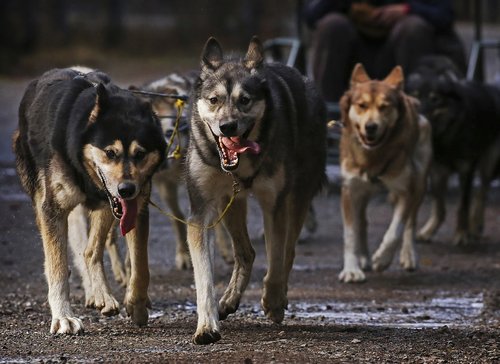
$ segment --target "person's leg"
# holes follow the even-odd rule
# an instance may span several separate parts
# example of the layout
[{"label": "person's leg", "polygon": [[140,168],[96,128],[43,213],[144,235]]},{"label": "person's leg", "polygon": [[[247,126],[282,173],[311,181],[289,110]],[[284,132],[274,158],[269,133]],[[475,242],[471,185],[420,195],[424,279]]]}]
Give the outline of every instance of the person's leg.
[{"label": "person's leg", "polygon": [[420,57],[434,53],[435,41],[435,31],[432,25],[428,23],[420,17],[415,15],[409,15],[398,22],[393,28],[377,59],[377,77],[382,78],[386,76],[395,65],[402,65],[405,75],[413,70]]},{"label": "person's leg", "polygon": [[326,16],[319,21],[313,36],[311,52],[313,77],[323,97],[327,101],[338,102],[340,98],[347,88],[353,61],[353,53],[356,46],[358,36],[354,27],[346,16],[341,14],[332,13]]}]

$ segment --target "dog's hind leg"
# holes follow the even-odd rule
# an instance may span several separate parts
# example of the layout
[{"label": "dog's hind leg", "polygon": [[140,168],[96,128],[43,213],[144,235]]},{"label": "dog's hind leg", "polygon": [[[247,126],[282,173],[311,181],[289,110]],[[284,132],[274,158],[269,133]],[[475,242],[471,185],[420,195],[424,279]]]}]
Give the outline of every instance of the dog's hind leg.
[{"label": "dog's hind leg", "polygon": [[219,302],[219,319],[224,319],[230,314],[235,312],[239,305],[241,297],[249,281],[255,256],[255,252],[251,244],[248,234],[246,223],[246,215],[247,205],[245,199],[236,199],[224,219],[224,223],[232,237],[235,261],[230,282]]},{"label": "dog's hind leg", "polygon": [[468,245],[471,241],[469,226],[469,219],[472,188],[475,166],[471,165],[459,174],[460,190],[460,199],[457,214],[456,230],[454,235],[453,242],[456,245]]},{"label": "dog's hind leg", "polygon": [[231,238],[229,233],[225,227],[221,223],[214,228],[215,238],[216,245],[219,252],[224,260],[227,264],[234,264],[234,255],[233,251]]},{"label": "dog's hind leg", "polygon": [[446,196],[449,171],[443,167],[434,164],[431,168],[430,177],[431,189],[430,193],[432,198],[432,202],[431,215],[427,221],[417,234],[417,240],[426,241],[430,240],[445,219],[446,210],[445,205],[445,200]]},{"label": "dog's hind leg", "polygon": [[497,139],[493,146],[489,148],[485,155],[482,159],[478,169],[480,177],[480,187],[476,194],[474,195],[472,204],[470,220],[470,232],[475,238],[479,238],[482,235],[484,227],[484,216],[487,197],[491,182],[494,178],[497,167],[500,161],[500,138]]},{"label": "dog's hind leg", "polygon": [[95,210],[90,213],[90,225],[89,242],[85,251],[85,259],[91,282],[92,288],[92,293],[86,303],[86,307],[94,307],[100,310],[102,314],[108,316],[119,314],[119,304],[112,295],[105,276],[103,262],[103,256],[106,239],[113,221],[113,217],[108,205],[98,210]]},{"label": "dog's hind leg", "polygon": [[130,259],[131,272],[124,302],[128,314],[136,325],[141,326],[147,325],[148,319],[148,313],[147,308],[151,308],[151,302],[148,295],[149,278],[148,249],[149,227],[149,211],[147,205],[147,201],[149,201],[149,194],[140,205],[139,212],[137,219],[136,227],[127,234],[126,238]]},{"label": "dog's hind leg", "polygon": [[110,259],[112,271],[115,279],[117,283],[119,283],[123,287],[127,286],[128,279],[125,267],[122,258],[121,258],[117,242],[117,222],[115,221],[112,225],[106,239],[105,247]]},{"label": "dog's hind leg", "polygon": [[69,273],[67,257],[68,225],[67,216],[59,216],[60,208],[56,206],[52,206],[48,203],[44,202],[40,191],[34,195],[35,210],[37,218],[37,222],[42,236],[45,259],[45,272],[48,284],[48,299],[52,314],[52,318],[50,332],[54,334],[77,334],[83,332],[84,328],[81,320],[75,316],[70,306],[68,277]]},{"label": "dog's hind leg", "polygon": [[344,267],[339,276],[339,280],[347,283],[362,282],[366,280],[365,274],[363,270],[369,269],[371,265],[368,253],[367,240],[367,232],[366,209],[370,195],[370,190],[368,186],[365,182],[357,181],[351,181],[342,187],[341,200],[342,214],[344,229]]},{"label": "dog's hind leg", "polygon": [[268,269],[263,281],[264,283],[261,304],[267,317],[276,323],[282,322],[287,305],[286,290],[286,281],[287,275],[285,271],[286,267],[286,246],[288,211],[288,202],[282,201],[280,205],[276,206],[276,199],[267,199],[260,196],[259,201],[262,207],[264,222],[265,245],[266,249]]},{"label": "dog's hind leg", "polygon": [[292,268],[295,256],[295,247],[301,233],[303,227],[309,216],[315,210],[312,210],[310,205],[311,201],[307,199],[299,199],[294,196],[294,198],[289,197],[290,200],[288,204],[288,212],[286,241],[285,252],[285,280],[286,288],[285,295],[287,292],[287,288],[289,275]]},{"label": "dog's hind leg", "polygon": [[418,208],[418,205],[413,208],[405,224],[403,235],[402,245],[400,253],[400,264],[402,268],[408,271],[412,271],[416,269],[418,264],[418,259],[415,247],[415,234],[416,216]]},{"label": "dog's hind leg", "polygon": [[92,295],[92,288],[84,256],[84,254],[88,241],[88,226],[87,222],[88,212],[80,203],[71,212],[68,217],[68,239],[73,255],[73,262],[82,280],[82,284],[85,292],[85,300],[87,303]]},{"label": "dog's hind leg", "polygon": [[[163,173],[155,177],[154,180],[159,192],[161,198],[165,201],[173,215],[182,220],[186,219],[179,205],[178,196],[178,187],[177,182],[170,181],[166,177],[162,178]],[[172,220],[174,231],[175,229],[176,241],[176,255],[175,260],[177,269],[187,269],[191,268],[191,261],[189,253],[189,249],[187,243],[187,238],[186,227],[184,223],[177,220]]]}]

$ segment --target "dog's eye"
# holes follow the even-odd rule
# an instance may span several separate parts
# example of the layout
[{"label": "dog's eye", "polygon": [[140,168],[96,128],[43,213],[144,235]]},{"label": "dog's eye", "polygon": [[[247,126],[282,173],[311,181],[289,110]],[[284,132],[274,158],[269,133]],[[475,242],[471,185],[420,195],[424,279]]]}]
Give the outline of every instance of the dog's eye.
[{"label": "dog's eye", "polygon": [[209,100],[209,102],[213,105],[217,104],[218,101],[217,97],[211,97]]},{"label": "dog's eye", "polygon": [[360,104],[359,102],[357,106],[359,106],[357,107],[363,110],[367,109],[368,107],[367,103],[361,102]]},{"label": "dog's eye", "polygon": [[117,155],[115,151],[111,149],[109,149],[105,151],[106,155],[108,159],[113,160],[117,158]]},{"label": "dog's eye", "polygon": [[245,96],[241,96],[239,100],[239,103],[244,106],[249,104],[250,102],[250,98],[249,98]]}]

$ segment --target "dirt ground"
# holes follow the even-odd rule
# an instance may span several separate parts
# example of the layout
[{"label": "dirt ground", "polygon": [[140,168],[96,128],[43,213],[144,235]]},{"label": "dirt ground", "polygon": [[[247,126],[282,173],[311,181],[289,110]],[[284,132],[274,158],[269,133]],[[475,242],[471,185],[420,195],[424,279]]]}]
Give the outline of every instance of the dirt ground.
[{"label": "dirt ground", "polygon": [[[214,345],[196,346],[190,341],[196,327],[195,293],[191,271],[175,270],[173,230],[165,217],[153,210],[151,215],[150,260],[151,282],[149,291],[153,306],[147,328],[135,328],[123,312],[114,318],[105,318],[96,311],[85,308],[83,290],[75,273],[70,277],[73,308],[84,322],[86,331],[80,336],[54,336],[49,334],[50,312],[46,299],[47,289],[43,272],[43,253],[30,202],[20,188],[11,159],[7,156],[0,164],[0,363],[51,362],[113,362],[314,363],[325,362],[500,363],[500,188],[494,188],[487,210],[485,236],[481,241],[465,249],[451,245],[456,198],[452,192],[448,200],[448,216],[445,224],[431,243],[419,245],[420,269],[412,273],[402,271],[396,262],[384,273],[368,273],[368,282],[361,284],[342,284],[336,279],[342,267],[342,229],[338,196],[335,186],[314,200],[319,226],[315,235],[297,246],[296,259],[289,283],[289,307],[283,324],[275,325],[264,317],[259,304],[263,278],[266,268],[259,212],[254,201],[250,203],[249,225],[257,255],[251,281],[237,313],[222,322],[222,339]],[[5,152],[15,120],[15,112],[26,80],[13,82],[0,79],[0,119],[2,144],[0,154]],[[373,200],[369,209],[369,238],[371,251],[377,246],[389,221],[391,211],[383,195]],[[217,285],[220,295],[229,280],[231,269],[217,256],[216,273]],[[124,289],[115,283],[106,257],[108,278],[119,301],[123,299]],[[426,200],[420,215],[420,225],[428,214],[430,203]]]}]

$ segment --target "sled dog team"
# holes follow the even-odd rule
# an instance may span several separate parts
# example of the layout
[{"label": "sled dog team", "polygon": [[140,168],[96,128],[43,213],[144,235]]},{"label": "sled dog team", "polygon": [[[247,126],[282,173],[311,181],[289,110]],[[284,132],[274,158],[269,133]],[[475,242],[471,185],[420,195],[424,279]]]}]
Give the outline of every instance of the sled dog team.
[{"label": "sled dog team", "polygon": [[[71,308],[68,278],[68,245],[73,252],[75,265],[83,281],[86,306],[98,309],[105,315],[116,315],[121,307],[112,294],[104,274],[103,253],[108,249],[115,274],[126,284],[125,307],[134,324],[146,326],[150,306],[148,256],[149,215],[148,206],[153,183],[176,216],[183,218],[177,199],[178,184],[186,182],[190,205],[188,224],[176,223],[176,264],[178,268],[193,267],[197,299],[198,324],[193,339],[196,344],[209,344],[221,339],[219,321],[236,311],[249,281],[255,256],[246,225],[247,195],[254,195],[262,210],[268,270],[263,280],[262,308],[267,317],[275,323],[282,322],[287,304],[288,278],[293,264],[295,245],[308,214],[311,201],[325,183],[327,117],[324,103],[312,83],[294,69],[278,63],[265,63],[261,42],[254,36],[243,59],[226,59],[220,45],[213,37],[208,40],[202,52],[200,72],[187,75],[174,75],[147,85],[141,89],[172,94],[190,94],[190,110],[174,128],[174,119],[166,117],[175,114],[174,99],[142,97],[118,87],[103,72],[79,67],[50,70],[28,85],[19,107],[19,128],[14,137],[17,171],[24,188],[31,198],[43,244],[49,304],[52,316],[50,332],[56,334],[78,334],[85,328]],[[399,262],[405,270],[417,269],[416,216],[424,195],[429,170],[436,202],[429,221],[419,233],[421,238],[429,239],[443,221],[443,189],[449,173],[469,167],[464,175],[464,194],[458,219],[456,243],[467,243],[482,226],[481,207],[474,224],[468,225],[471,175],[479,163],[484,163],[485,191],[494,174],[493,169],[500,153],[494,149],[498,126],[492,125],[478,150],[473,155],[466,149],[460,161],[438,159],[433,158],[433,149],[444,149],[455,139],[440,128],[445,121],[463,113],[443,90],[441,113],[422,101],[426,117],[419,114],[419,100],[404,92],[405,82],[402,69],[398,66],[383,80],[371,80],[360,63],[353,69],[350,88],[341,99],[342,135],[340,145],[340,161],[342,178],[341,211],[344,224],[344,267],[338,278],[345,282],[365,281],[365,269],[385,270],[399,249]],[[385,188],[394,204],[393,217],[380,245],[371,257],[368,250],[366,208],[371,194]],[[230,281],[218,303],[214,286],[211,226],[220,216],[223,220],[215,229],[216,241],[222,256],[234,265]],[[474,97],[490,103],[496,118],[500,115],[497,90],[471,90],[467,89],[457,96]],[[417,72],[408,79],[415,92],[423,92],[436,77],[428,77],[425,72]],[[116,256],[115,225],[126,239],[128,253],[126,268]],[[186,155],[182,161],[167,158],[167,139]],[[441,169],[445,169],[444,177],[439,178]]]}]

